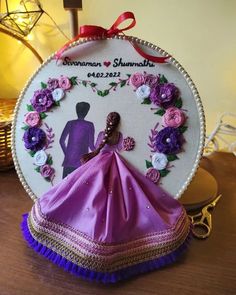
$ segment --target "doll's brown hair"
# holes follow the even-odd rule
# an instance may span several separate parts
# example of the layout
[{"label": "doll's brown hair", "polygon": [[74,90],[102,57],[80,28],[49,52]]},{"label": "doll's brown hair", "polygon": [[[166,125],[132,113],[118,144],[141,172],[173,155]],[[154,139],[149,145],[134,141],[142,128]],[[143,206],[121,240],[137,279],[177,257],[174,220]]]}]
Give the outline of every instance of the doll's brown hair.
[{"label": "doll's brown hair", "polygon": [[120,115],[116,112],[112,112],[108,114],[106,121],[106,127],[104,132],[104,136],[101,143],[99,145],[97,149],[92,152],[86,154],[82,156],[80,160],[82,164],[86,163],[87,162],[97,155],[98,155],[101,150],[105,145],[108,141],[108,140],[116,129],[119,124],[120,120]]}]

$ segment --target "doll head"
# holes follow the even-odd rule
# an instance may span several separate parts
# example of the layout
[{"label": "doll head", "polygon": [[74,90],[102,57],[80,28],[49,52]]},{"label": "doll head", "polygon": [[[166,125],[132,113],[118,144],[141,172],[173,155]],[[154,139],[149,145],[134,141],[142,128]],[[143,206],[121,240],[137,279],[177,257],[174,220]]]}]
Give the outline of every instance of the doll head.
[{"label": "doll head", "polygon": [[100,144],[97,149],[90,153],[83,155],[80,161],[83,164],[87,162],[98,154],[108,141],[108,140],[112,135],[113,133],[117,128],[119,124],[120,120],[120,115],[116,112],[112,112],[108,114],[106,121],[106,125],[104,133],[104,136],[101,143]]}]

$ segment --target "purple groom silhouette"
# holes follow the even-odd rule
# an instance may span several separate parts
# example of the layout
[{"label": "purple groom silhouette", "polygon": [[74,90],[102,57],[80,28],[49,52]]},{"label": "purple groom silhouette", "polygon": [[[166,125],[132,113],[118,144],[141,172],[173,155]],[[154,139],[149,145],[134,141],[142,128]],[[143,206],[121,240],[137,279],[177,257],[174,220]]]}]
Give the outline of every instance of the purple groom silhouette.
[{"label": "purple groom silhouette", "polygon": [[[65,178],[68,174],[72,172],[81,165],[80,159],[84,154],[88,153],[90,147],[91,152],[95,149],[94,142],[94,124],[84,119],[89,111],[90,107],[89,103],[84,102],[80,102],[76,104],[76,112],[79,119],[68,121],[62,133],[59,141],[62,149],[64,153],[64,160],[62,164],[63,168],[63,178]],[[67,137],[68,138],[67,145],[66,142]]]}]

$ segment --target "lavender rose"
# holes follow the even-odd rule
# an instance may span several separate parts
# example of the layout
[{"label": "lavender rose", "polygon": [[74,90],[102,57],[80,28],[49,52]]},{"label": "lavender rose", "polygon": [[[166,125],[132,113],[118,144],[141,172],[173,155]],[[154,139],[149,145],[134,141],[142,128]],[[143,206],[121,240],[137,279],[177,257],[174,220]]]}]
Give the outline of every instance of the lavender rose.
[{"label": "lavender rose", "polygon": [[53,90],[59,87],[59,80],[54,78],[49,78],[47,82],[47,87],[49,90]]},{"label": "lavender rose", "polygon": [[44,150],[41,150],[37,151],[34,155],[34,164],[37,166],[43,166],[46,162],[48,157]]},{"label": "lavender rose", "polygon": [[53,100],[57,102],[61,100],[65,95],[65,93],[63,89],[59,88],[55,89],[52,91],[52,94]]},{"label": "lavender rose", "polygon": [[36,111],[40,113],[40,112],[44,112],[51,108],[54,102],[53,99],[51,91],[48,89],[42,89],[34,92],[34,96],[33,97],[30,101],[32,105],[35,110]]},{"label": "lavender rose", "polygon": [[179,93],[179,91],[177,87],[172,83],[164,83],[166,84],[161,84],[151,89],[151,91],[150,98],[153,103],[161,107],[166,108],[167,108],[173,105],[178,97]]},{"label": "lavender rose", "polygon": [[158,170],[154,168],[149,168],[146,173],[146,177],[154,183],[158,183],[159,179],[160,179],[160,174]]},{"label": "lavender rose", "polygon": [[70,81],[68,77],[64,76],[61,76],[59,80],[59,87],[64,90],[67,90],[71,88],[71,86],[72,86]]},{"label": "lavender rose", "polygon": [[170,127],[163,128],[165,129],[160,130],[156,137],[156,146],[157,150],[161,153],[168,154],[174,154],[180,152],[183,143],[183,139],[182,135],[178,129]]},{"label": "lavender rose", "polygon": [[144,100],[144,99],[149,97],[150,93],[150,87],[146,85],[141,85],[143,86],[139,86],[136,91],[136,95],[138,99]]},{"label": "lavender rose", "polygon": [[45,132],[41,129],[36,127],[32,127],[25,131],[23,137],[25,148],[33,151],[37,151],[42,149],[45,146],[46,142],[46,136]]},{"label": "lavender rose", "polygon": [[144,75],[141,73],[133,73],[135,74],[131,75],[130,80],[131,85],[135,88],[137,89],[139,87],[144,84]]},{"label": "lavender rose", "polygon": [[40,167],[40,171],[41,175],[45,178],[50,178],[54,175],[55,171],[54,168],[47,164],[44,165]]},{"label": "lavender rose", "polygon": [[154,75],[150,74],[146,74],[144,77],[144,82],[146,86],[147,84],[150,88],[154,88],[156,85],[157,87],[157,85],[159,81],[159,76]]},{"label": "lavender rose", "polygon": [[152,155],[152,164],[155,169],[160,170],[165,169],[168,163],[168,160],[165,154],[161,153],[156,153]]}]

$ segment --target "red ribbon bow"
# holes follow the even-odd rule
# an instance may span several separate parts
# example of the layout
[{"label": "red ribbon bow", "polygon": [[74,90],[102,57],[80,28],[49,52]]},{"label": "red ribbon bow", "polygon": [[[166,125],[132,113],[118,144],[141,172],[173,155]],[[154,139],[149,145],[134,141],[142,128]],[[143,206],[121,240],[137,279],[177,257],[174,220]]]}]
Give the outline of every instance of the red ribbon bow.
[{"label": "red ribbon bow", "polygon": [[[78,40],[81,38],[94,37],[111,37],[120,33],[124,34],[123,32],[130,29],[135,26],[136,22],[134,15],[132,12],[123,12],[117,19],[112,26],[108,29],[103,28],[103,27],[92,25],[85,25],[80,27],[80,33],[74,38],[65,44],[55,55],[56,59],[60,59],[60,58],[62,54],[69,46],[69,45]],[[150,55],[146,53],[134,42],[130,40],[128,40],[132,45],[137,52],[144,58],[156,63],[166,63],[166,60],[171,56],[163,57],[162,57]],[[129,25],[125,27],[120,29],[118,28],[121,23],[129,19],[132,20],[130,24]]]}]

